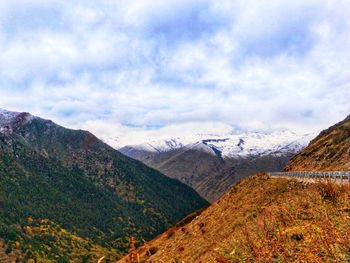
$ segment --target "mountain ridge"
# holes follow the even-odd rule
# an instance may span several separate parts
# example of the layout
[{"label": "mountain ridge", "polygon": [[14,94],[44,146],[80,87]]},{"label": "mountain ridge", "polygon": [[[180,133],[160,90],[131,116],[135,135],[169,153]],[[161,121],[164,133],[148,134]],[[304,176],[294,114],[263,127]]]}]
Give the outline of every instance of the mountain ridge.
[{"label": "mountain ridge", "polygon": [[350,171],[350,114],[342,121],[324,130],[314,139],[310,143],[306,148],[291,159],[285,169],[287,171],[333,171]]},{"label": "mountain ridge", "polygon": [[277,151],[289,144],[294,143],[295,148],[294,151],[302,150],[310,140],[316,136],[316,132],[305,134],[297,134],[289,130],[275,131],[269,132],[251,132],[235,133],[218,135],[208,134],[195,135],[191,137],[186,136],[181,137],[153,139],[142,144],[132,145],[128,145],[118,148],[119,151],[124,152],[129,149],[144,151],[151,153],[157,153],[169,151],[200,143],[202,143],[221,152],[223,157],[232,158],[240,156],[245,157],[251,155],[262,155]]},{"label": "mountain ridge", "polygon": [[[243,179],[237,183],[221,197],[200,213],[180,222],[153,240],[138,248],[137,253],[144,262],[243,262],[350,262],[350,224],[349,217],[350,197],[350,184],[340,184],[325,180],[307,182],[285,177],[271,177],[266,173],[259,173]],[[350,163],[350,117],[323,131],[303,150],[292,158],[285,170],[342,170]],[[117,262],[127,262],[127,256]]]},{"label": "mountain ridge", "polygon": [[[28,255],[34,253],[30,247],[34,247],[25,231],[17,230],[18,226],[24,227],[29,217],[36,219],[47,219],[82,238],[90,238],[93,243],[106,247],[114,247],[119,252],[126,252],[129,236],[136,236],[140,242],[141,238],[150,239],[189,213],[208,204],[195,191],[178,181],[167,177],[137,161],[127,157],[101,141],[88,131],[67,129],[50,121],[35,117],[27,113],[15,113],[2,110],[0,114],[0,205],[0,239],[3,238],[10,249],[16,251],[16,244],[21,243],[19,250]],[[62,259],[77,260],[73,255],[60,255]],[[51,254],[39,255],[44,259],[52,256]]]},{"label": "mountain ridge", "polygon": [[[153,145],[148,142],[142,145],[124,147],[118,150],[128,156],[141,161],[168,176],[179,180],[195,189],[201,196],[210,201],[214,201],[224,193],[235,183],[246,176],[257,172],[264,171],[273,172],[282,171],[289,159],[306,146],[313,134],[301,135],[285,130],[267,134],[269,133],[260,134],[256,132],[239,134],[226,134],[218,136],[210,135],[200,135],[201,140],[187,144],[183,143],[191,141],[187,138],[181,141],[181,138],[176,138],[176,143],[171,143],[169,147],[164,147],[170,139],[159,139],[159,141],[153,141]],[[196,135],[191,139],[199,139]]]}]

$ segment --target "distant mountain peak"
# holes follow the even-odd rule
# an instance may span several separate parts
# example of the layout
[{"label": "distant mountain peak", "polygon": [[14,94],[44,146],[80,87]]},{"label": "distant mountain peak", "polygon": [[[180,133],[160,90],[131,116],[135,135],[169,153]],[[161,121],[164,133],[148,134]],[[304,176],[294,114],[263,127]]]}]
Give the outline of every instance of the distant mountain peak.
[{"label": "distant mountain peak", "polygon": [[216,153],[212,146],[211,146],[207,144],[203,141],[200,141],[198,142],[184,146],[186,147],[183,148],[187,149],[199,151],[208,153],[212,155],[216,155]]},{"label": "distant mountain peak", "polygon": [[[118,150],[128,156],[141,161],[171,177],[182,181],[192,187],[208,200],[213,201],[226,191],[230,186],[242,178],[255,172],[260,171],[281,171],[293,155],[303,149],[316,134],[299,134],[286,130],[278,130],[274,131],[262,132],[253,131],[249,132],[216,134],[195,134],[191,136],[185,136],[181,137],[175,136],[171,139],[168,138],[150,139],[142,145],[126,146]],[[169,146],[168,141],[177,142]]]},{"label": "distant mountain peak", "polygon": [[[232,134],[234,133],[217,135],[211,134],[195,134],[191,136],[178,137],[162,139],[151,139],[143,144],[133,145],[128,145],[125,147],[150,152],[157,153],[162,152],[166,152],[185,147],[202,151],[216,155],[220,152],[220,156],[229,158],[261,155],[266,155],[275,152],[284,152],[286,151],[296,153],[305,147],[306,147],[310,140],[315,137],[316,133],[308,134],[298,134],[292,131],[284,129],[285,130],[279,130],[267,132],[247,131],[241,133]],[[125,149],[123,146],[120,150]]]}]

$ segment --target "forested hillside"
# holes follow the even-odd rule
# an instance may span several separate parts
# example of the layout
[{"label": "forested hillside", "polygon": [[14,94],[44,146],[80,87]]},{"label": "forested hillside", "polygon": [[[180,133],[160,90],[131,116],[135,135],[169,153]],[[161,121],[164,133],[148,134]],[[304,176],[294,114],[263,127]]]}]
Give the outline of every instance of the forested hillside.
[{"label": "forested hillside", "polygon": [[[179,182],[169,178],[135,160],[126,157],[100,141],[88,132],[65,129],[49,121],[23,114],[17,114],[1,128],[0,140],[0,236],[5,242],[6,251],[28,259],[33,257],[68,262],[74,260],[88,259],[90,255],[96,254],[94,250],[111,250],[112,258],[118,257],[119,253],[127,250],[129,236],[136,236],[138,240],[152,238],[189,213],[208,204],[190,188]],[[56,230],[62,228],[67,237],[79,240],[78,244],[86,244],[86,251],[79,250],[79,257],[74,251],[74,244],[65,243]],[[49,224],[49,236],[32,234],[26,230],[29,219],[35,226]],[[48,239],[54,243],[57,249],[45,249]]]}]

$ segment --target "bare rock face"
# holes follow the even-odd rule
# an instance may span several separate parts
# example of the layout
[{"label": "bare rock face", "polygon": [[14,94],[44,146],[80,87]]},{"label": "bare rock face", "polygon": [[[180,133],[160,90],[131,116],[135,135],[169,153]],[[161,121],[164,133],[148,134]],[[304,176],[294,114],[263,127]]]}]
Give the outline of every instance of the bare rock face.
[{"label": "bare rock face", "polygon": [[310,143],[306,148],[294,157],[292,159],[285,169],[287,171],[350,171],[350,115],[346,119],[323,131],[313,140]]}]

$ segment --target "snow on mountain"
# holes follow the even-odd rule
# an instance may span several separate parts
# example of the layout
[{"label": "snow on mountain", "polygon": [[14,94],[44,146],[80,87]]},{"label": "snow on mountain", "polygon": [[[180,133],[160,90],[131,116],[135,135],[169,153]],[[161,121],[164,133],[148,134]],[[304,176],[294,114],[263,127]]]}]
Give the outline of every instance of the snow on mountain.
[{"label": "snow on mountain", "polygon": [[221,151],[223,156],[226,157],[246,156],[253,155],[260,155],[260,156],[278,152],[284,153],[285,152],[291,152],[295,153],[299,151],[307,145],[310,140],[315,136],[313,135],[299,135],[295,133],[290,131],[285,130],[283,131],[279,131],[268,133],[247,132],[243,134],[239,134],[230,136],[227,140],[208,142],[206,143],[213,146],[217,149]]},{"label": "snow on mountain", "polygon": [[17,112],[9,111],[2,109],[0,109],[0,132],[3,133],[10,133],[15,129],[20,126],[30,121],[35,117],[28,113],[22,112],[23,113]]},{"label": "snow on mountain", "polygon": [[127,145],[137,150],[153,152],[165,152],[184,147],[190,149],[194,149],[229,158],[251,156],[262,156],[270,154],[282,155],[285,153],[296,153],[305,147],[306,147],[310,140],[314,138],[317,134],[316,133],[308,134],[297,134],[288,130],[279,130],[281,131],[265,132],[249,132],[225,134],[216,135],[214,134],[207,135],[203,134],[197,134],[190,136],[162,139],[151,139],[143,144],[135,145]]},{"label": "snow on mountain", "polygon": [[137,150],[143,151],[147,151],[153,153],[165,152],[181,148],[187,145],[200,141],[200,138],[196,139],[193,139],[197,137],[193,136],[195,137],[182,137],[159,139],[150,139],[146,142],[141,144],[133,145],[127,145],[123,147],[116,147],[119,148],[130,147]]},{"label": "snow on mountain", "polygon": [[[157,140],[150,140],[150,142],[146,144],[148,147],[151,147],[155,150],[153,151],[163,152],[180,148],[186,145],[186,140],[185,138],[179,139],[181,138],[169,138],[171,139]],[[143,144],[139,146],[139,147],[143,145],[144,147],[145,144]]]},{"label": "snow on mountain", "polygon": [[15,118],[19,113],[17,112],[13,112],[2,109],[0,109],[0,123],[8,122],[9,121]]},{"label": "snow on mountain", "polygon": [[184,146],[184,148],[194,150],[208,153],[213,155],[217,155],[216,154],[215,148],[206,144],[202,141],[198,142]]},{"label": "snow on mountain", "polygon": [[[262,156],[270,154],[281,155],[292,152],[296,153],[303,149],[312,139],[316,137],[317,133],[305,134],[297,134],[288,130],[279,130],[271,132],[239,132],[237,131],[230,133],[206,134],[196,134],[177,137],[161,138],[150,137],[146,142],[136,145],[119,145],[119,138],[115,137],[105,138],[104,141],[116,148],[123,148],[122,146],[141,151],[156,153],[165,152],[185,147],[188,149],[194,149],[223,157],[233,158],[234,157],[257,156]],[[10,133],[15,129],[35,118],[35,117],[27,113],[14,112],[0,109],[0,133]]]}]

